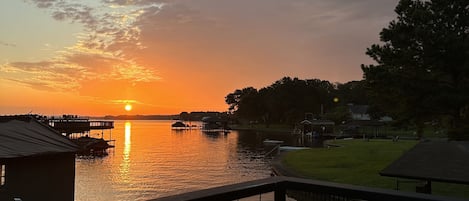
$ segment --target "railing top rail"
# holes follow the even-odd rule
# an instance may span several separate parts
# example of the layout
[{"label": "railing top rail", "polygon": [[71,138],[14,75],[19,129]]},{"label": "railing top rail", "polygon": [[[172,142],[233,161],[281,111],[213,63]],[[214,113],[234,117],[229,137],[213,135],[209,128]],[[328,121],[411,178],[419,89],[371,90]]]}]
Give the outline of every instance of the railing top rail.
[{"label": "railing top rail", "polygon": [[463,201],[464,199],[455,198],[408,192],[397,191],[391,190],[365,187],[313,180],[280,176],[234,184],[185,193],[156,199],[150,200],[151,201],[167,201],[210,200],[234,200],[260,194],[280,190],[297,190],[309,192],[325,193],[328,194],[349,197],[355,199],[389,201],[399,200],[414,201]]},{"label": "railing top rail", "polygon": [[213,200],[234,200],[251,196],[274,191],[276,188],[276,184],[283,180],[279,177],[273,177],[271,178],[263,179],[222,186],[201,190],[186,193],[165,197],[149,200],[152,201],[160,201],[193,200],[191,201],[200,200],[208,201]]},{"label": "railing top rail", "polygon": [[286,185],[286,189],[295,190],[299,190],[311,192],[327,193],[337,195],[355,198],[360,199],[370,200],[391,201],[398,200],[421,201],[459,201],[468,200],[463,199],[419,193],[400,191],[385,189],[375,188],[345,184],[341,184],[337,183],[322,181],[288,177],[283,177],[282,185]]}]

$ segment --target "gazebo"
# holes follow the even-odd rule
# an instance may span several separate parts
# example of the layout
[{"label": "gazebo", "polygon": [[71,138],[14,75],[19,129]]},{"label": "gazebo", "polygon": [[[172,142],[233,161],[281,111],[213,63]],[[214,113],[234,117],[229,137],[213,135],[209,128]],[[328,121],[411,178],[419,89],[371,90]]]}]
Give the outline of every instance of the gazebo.
[{"label": "gazebo", "polygon": [[461,184],[469,184],[469,173],[468,169],[469,165],[469,141],[422,141],[402,156],[380,172],[380,175],[385,176],[400,178],[420,180],[425,182],[423,186],[417,186],[415,191],[431,194],[431,181]]}]

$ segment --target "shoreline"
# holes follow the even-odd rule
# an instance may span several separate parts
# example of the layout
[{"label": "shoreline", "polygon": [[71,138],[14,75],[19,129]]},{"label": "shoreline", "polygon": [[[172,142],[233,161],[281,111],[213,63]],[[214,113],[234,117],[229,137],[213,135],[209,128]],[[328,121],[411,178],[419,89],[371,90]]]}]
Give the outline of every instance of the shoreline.
[{"label": "shoreline", "polygon": [[263,127],[253,126],[246,126],[234,125],[230,125],[230,128],[233,130],[251,131],[268,132],[273,132],[278,133],[289,134],[291,133],[293,129],[292,128],[284,127],[269,127],[261,126]]},{"label": "shoreline", "polygon": [[285,158],[287,153],[285,152],[283,153],[281,153],[274,157],[272,161],[271,162],[272,176],[285,176],[290,177],[305,178],[309,178],[304,175],[301,174],[296,171],[292,170],[291,168],[287,167],[283,164],[282,163],[283,159]]}]

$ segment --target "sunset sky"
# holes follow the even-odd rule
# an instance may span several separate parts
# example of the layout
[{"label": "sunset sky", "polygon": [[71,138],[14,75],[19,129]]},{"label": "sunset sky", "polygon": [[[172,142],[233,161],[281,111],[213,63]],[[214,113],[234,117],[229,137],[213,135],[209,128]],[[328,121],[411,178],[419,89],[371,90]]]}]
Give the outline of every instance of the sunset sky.
[{"label": "sunset sky", "polygon": [[[315,78],[343,83],[348,81],[363,79],[360,64],[373,63],[365,54],[366,48],[379,41],[379,33],[395,16],[393,11],[399,0],[85,0],[81,1],[63,0],[2,0],[0,4],[0,114],[23,114],[31,112],[46,115],[74,114],[83,115],[156,114],[175,114],[185,111],[226,111],[228,106],[224,102],[224,96],[236,89],[252,86],[258,88],[264,87],[285,76],[298,77],[302,79]],[[132,104],[132,111],[123,110],[126,104]]]}]

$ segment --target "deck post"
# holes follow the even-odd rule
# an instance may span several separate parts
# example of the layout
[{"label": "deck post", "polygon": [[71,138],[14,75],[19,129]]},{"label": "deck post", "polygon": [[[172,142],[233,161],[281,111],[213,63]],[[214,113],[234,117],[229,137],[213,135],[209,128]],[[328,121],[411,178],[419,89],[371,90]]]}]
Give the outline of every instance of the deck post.
[{"label": "deck post", "polygon": [[274,196],[274,200],[277,201],[286,201],[286,189],[282,187],[278,187],[275,189]]}]

